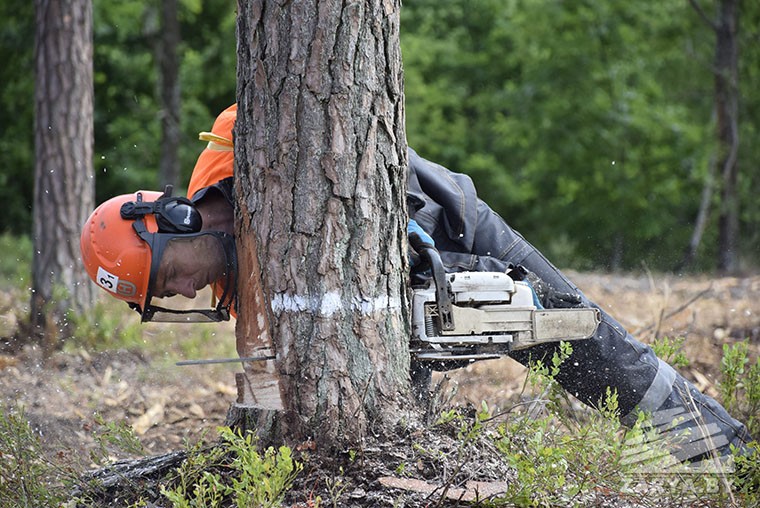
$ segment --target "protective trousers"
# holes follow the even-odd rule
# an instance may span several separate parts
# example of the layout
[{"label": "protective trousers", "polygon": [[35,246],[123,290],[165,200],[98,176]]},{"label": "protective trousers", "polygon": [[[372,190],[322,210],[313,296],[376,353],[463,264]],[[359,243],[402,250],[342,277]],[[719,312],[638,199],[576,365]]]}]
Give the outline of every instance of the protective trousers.
[{"label": "protective trousers", "polygon": [[[651,348],[635,339],[612,317],[586,298],[579,289],[535,248],[477,197],[472,181],[464,175],[454,173],[439,165],[424,159],[409,149],[409,183],[408,202],[410,215],[434,240],[448,271],[504,271],[511,265],[522,265],[558,291],[579,293],[585,306],[599,308],[602,320],[594,338],[573,343],[573,353],[562,365],[556,379],[563,388],[587,405],[596,406],[604,399],[608,387],[617,392],[621,421],[629,425],[635,422],[639,411],[651,414],[654,423],[664,429],[671,426],[673,421],[679,422],[677,429],[668,429],[668,433],[686,429],[688,436],[674,454],[680,461],[694,461],[706,458],[716,452],[720,456],[729,453],[731,444],[741,449],[751,440],[745,426],[733,418],[713,399],[701,393],[668,364],[657,357]],[[558,343],[542,345],[513,353],[514,358],[525,365],[531,359],[551,358]]]}]

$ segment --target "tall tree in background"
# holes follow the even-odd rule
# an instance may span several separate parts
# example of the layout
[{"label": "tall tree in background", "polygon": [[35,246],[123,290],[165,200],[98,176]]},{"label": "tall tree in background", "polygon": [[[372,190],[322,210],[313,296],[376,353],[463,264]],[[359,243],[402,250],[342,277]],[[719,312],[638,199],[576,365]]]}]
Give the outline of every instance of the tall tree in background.
[{"label": "tall tree in background", "polygon": [[159,187],[166,184],[177,185],[180,171],[179,148],[181,136],[180,123],[180,99],[179,62],[178,49],[181,37],[178,16],[178,0],[161,0],[161,27],[157,53],[160,106],[162,140],[159,177]]},{"label": "tall tree in background", "polygon": [[257,0],[239,1],[238,119],[235,128],[237,217],[236,224],[240,273],[239,287],[240,307],[236,330],[240,353],[270,351],[278,357],[269,367],[283,410],[275,422],[274,433],[290,440],[314,439],[328,449],[346,440],[355,444],[370,427],[380,430],[389,419],[397,418],[403,397],[408,394],[408,300],[406,292],[405,193],[406,152],[399,30],[399,1],[368,0],[352,4],[339,1],[268,3]]},{"label": "tall tree in background", "polygon": [[701,235],[700,226],[706,219],[708,196],[712,192],[714,173],[720,174],[720,197],[718,227],[718,269],[725,273],[734,273],[738,270],[739,222],[740,202],[737,184],[739,173],[738,165],[739,145],[739,49],[738,40],[740,5],[739,0],[721,0],[717,3],[716,16],[712,18],[707,15],[697,0],[689,0],[692,6],[702,19],[715,33],[715,45],[713,61],[714,85],[714,110],[716,121],[717,155],[714,162],[715,167],[710,169],[706,182],[696,228],[686,258],[687,262],[694,257]]},{"label": "tall tree in background", "polygon": [[739,117],[738,46],[737,39],[739,27],[739,0],[722,0],[719,2],[718,17],[713,25],[716,35],[716,43],[714,67],[715,77],[715,104],[717,123],[718,149],[718,167],[721,171],[722,179],[721,203],[719,221],[719,269],[728,273],[734,273],[738,268],[739,200],[737,185],[739,171],[737,161],[739,146]]},{"label": "tall tree in background", "polygon": [[35,45],[35,176],[33,218],[33,256],[31,322],[46,339],[45,345],[53,346],[58,333],[66,330],[65,314],[69,309],[83,310],[93,302],[93,289],[79,260],[79,239],[80,229],[94,205],[94,180],[92,167],[93,123],[92,7],[91,0],[35,0],[36,18]]}]

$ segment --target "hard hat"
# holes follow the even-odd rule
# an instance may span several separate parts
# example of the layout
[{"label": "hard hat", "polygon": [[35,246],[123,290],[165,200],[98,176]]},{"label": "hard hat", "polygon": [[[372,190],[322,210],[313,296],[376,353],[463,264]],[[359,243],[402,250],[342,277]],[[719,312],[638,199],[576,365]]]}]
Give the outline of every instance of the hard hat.
[{"label": "hard hat", "polygon": [[[151,202],[155,201],[163,194],[153,191],[139,191],[134,193],[117,196],[106,201],[96,208],[87,220],[82,230],[80,241],[82,260],[88,274],[93,281],[117,298],[144,308],[146,299],[148,295],[152,253],[150,247],[138,234],[133,227],[134,220],[126,220],[121,217],[121,209],[123,205],[141,200]],[[145,226],[149,231],[157,232],[158,228],[155,216],[144,217]]]},{"label": "hard hat", "polygon": [[[95,209],[83,227],[80,239],[80,247],[83,263],[91,279],[115,297],[125,301],[142,316],[142,321],[197,321],[199,317],[204,321],[216,321],[229,319],[229,308],[234,298],[234,274],[236,263],[234,241],[230,235],[215,231],[201,231],[202,223],[201,217],[192,202],[184,197],[171,197],[171,186],[167,186],[165,192],[140,191],[111,198]],[[163,253],[168,244],[174,240],[183,240],[202,235],[211,235],[219,241],[225,256],[225,291],[216,309],[182,310],[166,309],[151,305],[152,293]],[[185,317],[191,314],[198,314],[191,319]]]}]

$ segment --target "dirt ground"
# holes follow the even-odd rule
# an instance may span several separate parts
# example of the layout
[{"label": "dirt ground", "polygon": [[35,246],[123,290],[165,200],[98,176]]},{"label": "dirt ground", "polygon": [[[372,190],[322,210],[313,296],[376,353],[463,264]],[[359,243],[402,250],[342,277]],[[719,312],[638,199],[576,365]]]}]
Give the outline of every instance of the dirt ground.
[{"label": "dirt ground", "polygon": [[[107,421],[124,422],[132,426],[148,454],[158,454],[181,449],[185,442],[195,442],[204,434],[212,438],[235,397],[234,366],[197,367],[177,367],[172,358],[149,358],[137,351],[115,351],[93,354],[85,352],[57,354],[47,362],[42,362],[38,353],[28,349],[19,354],[0,356],[0,404],[6,408],[23,407],[27,417],[50,453],[80,453],[87,467],[87,452],[96,446],[95,437],[99,431],[96,414]],[[606,309],[641,340],[649,343],[655,336],[685,337],[684,350],[691,363],[682,373],[708,394],[717,395],[715,384],[723,344],[749,339],[753,358],[760,353],[760,276],[744,278],[682,278],[670,276],[620,275],[572,273],[571,277],[589,297]],[[521,389],[525,370],[511,359],[478,363],[447,374],[450,385],[457,387],[453,402],[479,405],[483,399],[492,407],[506,407]],[[366,495],[360,488],[345,493],[346,499]],[[0,329],[8,326],[0,315]],[[228,336],[233,340],[231,327]]]}]

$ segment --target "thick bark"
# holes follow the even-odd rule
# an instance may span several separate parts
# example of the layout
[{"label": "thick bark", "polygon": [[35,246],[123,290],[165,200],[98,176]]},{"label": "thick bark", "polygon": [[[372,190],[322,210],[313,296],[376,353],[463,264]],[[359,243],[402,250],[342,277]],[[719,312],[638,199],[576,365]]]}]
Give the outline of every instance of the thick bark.
[{"label": "thick bark", "polygon": [[177,185],[179,178],[180,117],[180,92],[178,47],[181,39],[177,0],[161,0],[161,31],[157,59],[159,66],[159,79],[161,114],[161,126],[162,136],[159,181],[160,188],[167,184]]},{"label": "thick bark", "polygon": [[[328,448],[359,440],[365,433],[400,417],[399,409],[408,393],[408,297],[406,289],[405,196],[406,150],[399,41],[399,1],[370,0],[350,4],[335,0],[320,2],[298,0],[281,4],[260,0],[240,0],[238,20],[238,118],[235,128],[237,217],[236,228],[240,258],[238,340],[255,351],[271,349],[278,357],[273,366],[284,411],[274,420],[275,432],[293,441],[311,439]],[[249,284],[260,277],[261,284]]]},{"label": "thick bark", "polygon": [[36,84],[35,97],[35,177],[33,223],[33,288],[31,320],[51,346],[60,332],[66,333],[65,313],[71,309],[82,311],[93,302],[93,289],[79,260],[79,235],[81,226],[94,206],[94,177],[92,164],[93,136],[92,6],[90,0],[35,0],[36,16],[35,55]]}]

